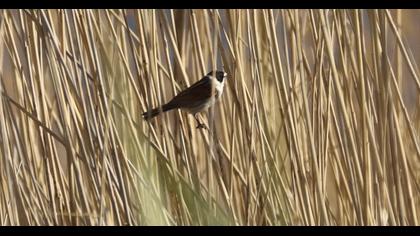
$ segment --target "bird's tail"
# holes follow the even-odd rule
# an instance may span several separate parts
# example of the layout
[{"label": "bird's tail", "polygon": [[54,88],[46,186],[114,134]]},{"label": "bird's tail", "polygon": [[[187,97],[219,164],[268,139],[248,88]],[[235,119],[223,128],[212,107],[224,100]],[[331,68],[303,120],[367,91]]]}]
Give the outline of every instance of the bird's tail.
[{"label": "bird's tail", "polygon": [[161,107],[158,107],[145,112],[142,115],[145,120],[149,120],[153,118],[161,113],[168,111],[174,108],[174,107],[169,104],[166,104]]}]

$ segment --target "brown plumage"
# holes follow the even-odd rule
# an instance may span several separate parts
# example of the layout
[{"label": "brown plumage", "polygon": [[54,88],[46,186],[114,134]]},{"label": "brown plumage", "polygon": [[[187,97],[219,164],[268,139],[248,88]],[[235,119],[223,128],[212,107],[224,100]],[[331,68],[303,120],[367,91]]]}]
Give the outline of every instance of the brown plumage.
[{"label": "brown plumage", "polygon": [[215,103],[215,102],[220,96],[223,90],[224,80],[227,74],[221,71],[217,71],[216,73],[211,72],[201,79],[177,95],[168,102],[160,107],[155,108],[143,113],[142,115],[144,119],[149,120],[153,118],[161,113],[174,109],[180,109],[185,110],[190,113],[195,115],[197,113],[206,109]]}]

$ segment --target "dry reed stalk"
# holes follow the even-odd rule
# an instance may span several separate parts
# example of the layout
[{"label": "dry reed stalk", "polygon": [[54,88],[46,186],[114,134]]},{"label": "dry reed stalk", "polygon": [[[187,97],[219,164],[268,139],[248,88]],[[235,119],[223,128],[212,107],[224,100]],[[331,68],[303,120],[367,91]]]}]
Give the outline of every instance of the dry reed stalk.
[{"label": "dry reed stalk", "polygon": [[[410,37],[417,36],[418,32],[410,33],[410,27],[418,21],[417,10],[105,10],[2,10],[0,14],[0,161],[0,225],[418,225],[420,168],[419,127],[420,123],[418,55]],[[179,111],[171,111],[149,122],[143,121],[140,115],[145,110],[163,103],[213,69],[223,69],[230,75],[221,102],[201,116],[211,130],[196,130],[193,117]]]}]

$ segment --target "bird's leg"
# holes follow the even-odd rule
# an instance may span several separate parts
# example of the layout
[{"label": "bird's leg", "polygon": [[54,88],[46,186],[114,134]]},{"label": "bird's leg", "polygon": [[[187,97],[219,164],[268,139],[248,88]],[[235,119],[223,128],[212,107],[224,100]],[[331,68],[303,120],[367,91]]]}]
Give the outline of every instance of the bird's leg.
[{"label": "bird's leg", "polygon": [[205,128],[203,129],[208,129],[206,125],[205,124],[200,122],[198,118],[198,113],[194,114],[194,117],[197,122],[197,124],[198,124],[196,128],[198,129]]}]

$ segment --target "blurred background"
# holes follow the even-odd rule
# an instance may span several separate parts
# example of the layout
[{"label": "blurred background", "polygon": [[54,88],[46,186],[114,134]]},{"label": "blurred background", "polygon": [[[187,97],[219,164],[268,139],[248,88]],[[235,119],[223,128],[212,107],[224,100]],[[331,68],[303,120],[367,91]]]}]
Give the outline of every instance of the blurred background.
[{"label": "blurred background", "polygon": [[[216,10],[0,10],[0,225],[419,225],[420,203],[420,81],[418,64],[420,53],[418,22],[420,10]],[[211,130],[197,129],[193,116],[180,111],[171,111],[148,122],[140,117],[144,111],[163,104],[213,69],[224,70],[229,74],[221,100],[207,113],[202,113],[201,118]]]}]

